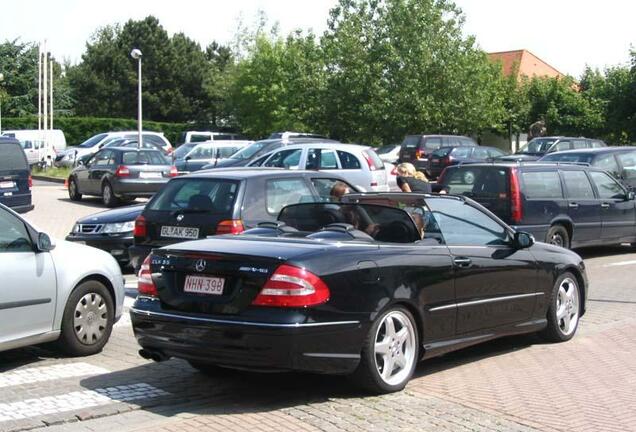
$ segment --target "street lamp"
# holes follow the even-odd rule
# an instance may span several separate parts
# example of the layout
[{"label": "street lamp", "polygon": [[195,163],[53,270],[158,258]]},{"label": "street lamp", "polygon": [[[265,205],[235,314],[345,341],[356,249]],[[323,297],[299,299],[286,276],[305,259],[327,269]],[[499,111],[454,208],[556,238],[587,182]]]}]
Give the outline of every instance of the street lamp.
[{"label": "street lamp", "polygon": [[138,48],[134,48],[130,54],[133,59],[138,60],[138,148],[141,149],[142,145],[142,67],[141,62],[142,52]]}]

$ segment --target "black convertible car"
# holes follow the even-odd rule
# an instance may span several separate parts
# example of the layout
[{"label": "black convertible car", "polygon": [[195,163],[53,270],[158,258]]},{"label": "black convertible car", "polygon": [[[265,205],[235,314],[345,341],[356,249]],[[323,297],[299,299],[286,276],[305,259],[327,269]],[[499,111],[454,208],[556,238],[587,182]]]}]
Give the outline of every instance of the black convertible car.
[{"label": "black convertible car", "polygon": [[242,234],[181,243],[154,250],[142,266],[139,277],[139,295],[130,313],[141,356],[159,361],[172,357],[187,359],[195,368],[207,373],[217,373],[225,367],[259,370],[289,370],[351,375],[357,383],[375,393],[401,390],[413,374],[417,361],[501,336],[539,332],[550,341],[568,341],[575,333],[585,309],[587,282],[583,260],[570,250],[536,242],[528,233],[516,232],[483,207],[465,197],[410,194],[355,194],[345,196],[342,202],[296,204],[283,208],[276,222],[265,223]]}]

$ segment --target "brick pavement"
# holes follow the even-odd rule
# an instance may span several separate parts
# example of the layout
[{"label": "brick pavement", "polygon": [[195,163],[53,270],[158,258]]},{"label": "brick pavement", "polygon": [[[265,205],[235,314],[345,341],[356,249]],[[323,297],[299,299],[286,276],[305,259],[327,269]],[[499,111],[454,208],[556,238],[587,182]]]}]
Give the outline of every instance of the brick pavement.
[{"label": "brick pavement", "polygon": [[[636,285],[631,280],[635,266],[623,265],[620,270],[631,276],[622,277],[617,268],[608,269],[609,263],[634,261],[635,255],[621,249],[588,258],[591,286],[589,309],[575,338],[565,344],[545,344],[533,336],[509,338],[471,348],[420,364],[415,377],[403,392],[371,398],[359,393],[343,377],[324,377],[294,374],[264,375],[230,371],[224,377],[209,378],[195,371],[182,361],[173,360],[159,364],[151,363],[136,356],[137,346],[128,323],[118,324],[109,343],[101,354],[80,359],[64,358],[47,349],[31,348],[0,353],[0,369],[8,378],[0,381],[0,410],[15,407],[16,403],[103,389],[119,389],[103,404],[0,422],[0,432],[38,428],[50,432],[118,430],[143,432],[176,431],[418,431],[422,430],[459,431],[636,431]],[[46,192],[36,190],[36,210],[28,216],[43,222],[39,225],[66,233],[75,218],[99,209],[60,200],[60,187],[49,187]],[[140,383],[166,393],[141,393],[139,399],[127,400],[120,390],[136,391]],[[25,371],[49,367],[37,373],[37,379],[25,379]]]}]

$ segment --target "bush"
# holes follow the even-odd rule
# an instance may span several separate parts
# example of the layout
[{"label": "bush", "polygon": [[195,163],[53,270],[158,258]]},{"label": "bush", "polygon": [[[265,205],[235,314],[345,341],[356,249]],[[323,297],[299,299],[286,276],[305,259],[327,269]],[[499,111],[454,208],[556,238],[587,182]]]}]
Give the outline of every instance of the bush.
[{"label": "bush", "polygon": [[[54,128],[61,129],[64,133],[68,145],[77,145],[94,135],[102,132],[128,130],[137,130],[137,120],[114,118],[72,117],[60,117],[54,120]],[[163,132],[171,143],[176,144],[181,133],[194,127],[195,126],[185,123],[170,123],[147,121],[143,121],[143,130]],[[37,116],[29,116],[31,117],[9,118],[2,118],[3,129],[37,129]]]}]

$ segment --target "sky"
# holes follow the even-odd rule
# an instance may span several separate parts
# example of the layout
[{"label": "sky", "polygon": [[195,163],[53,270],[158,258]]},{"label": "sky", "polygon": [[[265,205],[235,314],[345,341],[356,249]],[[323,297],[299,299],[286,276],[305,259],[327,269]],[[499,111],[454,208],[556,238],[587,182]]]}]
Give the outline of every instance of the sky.
[{"label": "sky", "polygon": [[[239,19],[251,24],[259,10],[263,10],[271,22],[277,22],[283,34],[298,28],[311,29],[318,33],[325,30],[329,12],[337,0],[168,0],[110,0],[104,1],[78,0],[22,0],[4,3],[0,17],[0,40],[38,41],[47,39],[49,49],[56,58],[79,62],[87,41],[98,28],[106,25],[152,15],[156,16],[169,33],[183,32],[204,46],[214,40],[225,44],[233,39]],[[629,59],[630,46],[636,45],[636,27],[632,24],[636,13],[636,2],[628,0],[605,0],[601,2],[586,0],[455,0],[465,14],[464,32],[475,36],[480,47],[488,52],[527,49],[563,73],[579,77],[587,65],[597,68],[626,63]]]}]

